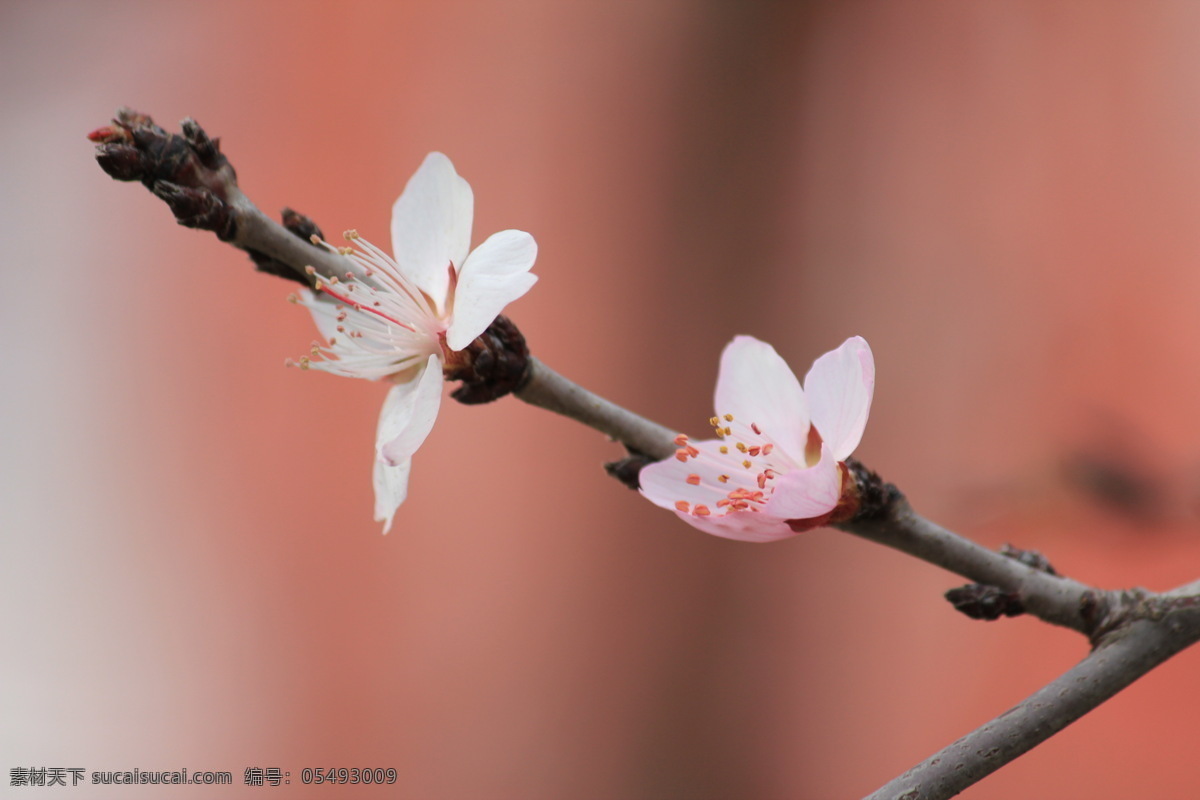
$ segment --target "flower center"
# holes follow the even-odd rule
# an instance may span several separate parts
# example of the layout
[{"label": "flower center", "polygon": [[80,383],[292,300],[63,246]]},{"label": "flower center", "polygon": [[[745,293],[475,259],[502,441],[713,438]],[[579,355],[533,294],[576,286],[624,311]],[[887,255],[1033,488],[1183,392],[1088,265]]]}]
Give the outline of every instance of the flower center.
[{"label": "flower center", "polygon": [[322,358],[318,363],[306,356],[297,362],[301,368],[316,367],[348,376],[377,379],[396,375],[420,363],[430,355],[443,353],[445,323],[437,311],[435,302],[408,277],[391,257],[350,230],[343,235],[352,246],[336,248],[314,236],[313,243],[346,257],[356,268],[342,276],[321,274],[311,265],[305,270],[313,279],[315,292],[327,297],[301,300],[298,296],[288,298],[309,308],[328,339],[328,347],[314,346],[311,356]]}]

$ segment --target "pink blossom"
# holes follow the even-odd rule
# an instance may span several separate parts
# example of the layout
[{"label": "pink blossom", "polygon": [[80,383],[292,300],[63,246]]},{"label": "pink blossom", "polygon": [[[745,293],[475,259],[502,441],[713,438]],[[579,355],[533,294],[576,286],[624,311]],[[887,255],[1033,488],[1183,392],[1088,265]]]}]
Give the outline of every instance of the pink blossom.
[{"label": "pink blossom", "polygon": [[530,271],[538,249],[531,234],[511,229],[494,234],[470,252],[473,211],[473,191],[444,154],[430,153],[393,206],[391,228],[394,259],[350,230],[344,235],[350,246],[338,250],[353,262],[358,272],[341,276],[310,273],[316,278],[316,293],[305,290],[292,298],[307,308],[328,344],[313,346],[312,357],[299,359],[299,366],[345,376],[392,382],[377,427],[374,467],[375,517],[388,532],[396,510],[406,497],[412,456],[428,436],[439,411],[444,381],[442,368],[459,362],[463,350],[490,325],[507,304],[524,295],[537,279]]},{"label": "pink blossom", "polygon": [[642,468],[639,478],[643,495],[703,531],[726,538],[758,542],[781,539],[828,522],[841,503],[849,476],[843,463],[860,442],[869,413],[874,384],[874,361],[866,340],[855,336],[815,361],[802,384],[772,346],[748,336],[737,336],[723,351],[715,394],[716,415],[710,421],[719,438],[694,442],[682,435],[676,439],[679,449],[674,457]]}]

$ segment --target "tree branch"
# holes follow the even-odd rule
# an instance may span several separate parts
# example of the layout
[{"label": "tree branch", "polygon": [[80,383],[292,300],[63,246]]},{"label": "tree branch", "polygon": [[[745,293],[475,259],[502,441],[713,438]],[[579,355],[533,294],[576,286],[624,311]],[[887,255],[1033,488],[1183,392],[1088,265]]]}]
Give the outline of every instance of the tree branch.
[{"label": "tree branch", "polygon": [[[1009,711],[926,760],[872,794],[871,798],[933,799],[952,796],[1053,735],[1173,655],[1200,640],[1200,579],[1160,595],[1141,590],[1101,591],[1057,574],[1026,554],[992,552],[915,514],[901,493],[850,458],[846,463],[856,484],[861,505],[858,515],[835,526],[849,533],[892,548],[1011,595],[1007,613],[1023,611],[1051,623],[1085,633],[1094,647],[1090,656]],[[123,108],[113,123],[88,135],[97,145],[97,161],[117,180],[139,180],[170,207],[180,224],[213,231],[218,237],[248,252],[260,270],[309,283],[308,266],[329,277],[356,271],[351,261],[308,240],[318,229],[309,219],[285,210],[283,226],[264,215],[238,188],[234,170],[213,140],[192,120],[183,121],[183,135],[167,133],[146,116]],[[636,482],[636,470],[644,460],[670,458],[677,447],[677,434],[584,389],[530,356],[526,381],[513,393],[523,401],[581,422],[625,445],[636,457],[611,473],[627,482]],[[482,401],[471,390],[467,402]]]},{"label": "tree branch", "polygon": [[1163,662],[1200,639],[1200,607],[1178,608],[1163,612],[1153,598],[1138,603],[1142,611],[1131,615],[1124,626],[1114,632],[1082,661],[1008,711],[920,763],[868,796],[868,800],[935,800],[954,796],[1060,731]]},{"label": "tree branch", "polygon": [[1025,611],[1045,621],[1090,635],[1108,600],[1105,593],[1071,579],[1031,567],[1019,561],[983,547],[943,528],[917,514],[904,498],[900,497],[883,508],[880,514],[851,520],[837,525],[842,530],[908,554],[979,583],[998,587],[1019,596]]},{"label": "tree branch", "polygon": [[595,429],[626,446],[630,450],[658,460],[670,457],[678,447],[674,442],[676,433],[617,405],[568,380],[531,356],[529,381],[523,387],[514,393],[516,397],[530,404],[567,417]]}]

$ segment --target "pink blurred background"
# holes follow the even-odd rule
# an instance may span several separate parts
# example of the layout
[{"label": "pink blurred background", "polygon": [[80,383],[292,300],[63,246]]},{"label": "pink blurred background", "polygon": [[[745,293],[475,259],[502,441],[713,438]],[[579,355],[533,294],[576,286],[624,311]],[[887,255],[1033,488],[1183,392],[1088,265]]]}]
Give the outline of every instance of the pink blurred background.
[{"label": "pink blurred background", "polygon": [[[444,150],[476,190],[475,240],[508,226],[536,234],[541,283],[510,310],[540,358],[584,385],[672,427],[703,434],[720,347],[737,332],[766,338],[799,369],[852,333],[870,340],[880,369],[872,419],[859,454],[934,518],[983,542],[1042,549],[1063,573],[1106,587],[1165,588],[1200,576],[1200,269],[1200,5],[1192,3],[929,3],[517,2],[296,3],[8,2],[0,7],[4,107],[0,185],[6,241],[0,434],[0,767],[24,766],[215,770],[281,766],[293,775],[289,789],[72,789],[71,796],[318,796],[434,798],[824,798],[860,796],[1007,708],[1085,655],[1082,638],[1024,618],[984,624],[957,616],[939,596],[960,578],[829,529],[758,547],[703,536],[605,477],[599,467],[621,451],[593,432],[510,399],[475,409],[450,403],[416,462],[410,497],[386,538],[371,519],[370,452],[383,386],[283,368],[315,335],[284,281],[254,274],[247,259],[207,234],[181,229],[141,186],[113,184],[95,165],[85,134],[127,103],[172,128],[190,114],[223,140],[247,192],[269,213],[291,204],[333,233],[350,226],[385,244],[390,203],[428,150]],[[1196,652],[1187,652],[963,797],[1197,797]],[[389,789],[298,786],[303,767],[396,767],[401,778]]]}]

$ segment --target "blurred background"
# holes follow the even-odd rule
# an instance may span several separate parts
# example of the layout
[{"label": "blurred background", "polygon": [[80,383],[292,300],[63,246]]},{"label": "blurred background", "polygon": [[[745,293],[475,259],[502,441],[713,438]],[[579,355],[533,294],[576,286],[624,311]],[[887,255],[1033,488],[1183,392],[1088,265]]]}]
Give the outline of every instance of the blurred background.
[{"label": "blurred background", "polygon": [[[861,796],[1018,701],[1087,654],[1082,637],[1026,619],[971,623],[940,598],[962,579],[833,530],[764,546],[704,536],[604,476],[600,465],[622,453],[596,433],[511,399],[473,409],[449,403],[415,462],[410,496],[387,537],[373,521],[369,462],[384,386],[284,368],[316,335],[304,311],[285,302],[292,284],[254,273],[247,258],[208,234],[184,229],[140,186],[114,183],[95,166],[85,134],[129,104],[171,129],[191,115],[222,140],[248,194],[270,214],[290,204],[334,234],[350,226],[386,246],[390,205],[428,150],[444,150],[476,191],[475,241],[512,226],[537,236],[539,285],[509,310],[537,356],[587,387],[674,428],[704,434],[720,347],[739,332],[767,339],[803,374],[813,358],[856,333],[871,341],[879,370],[874,409],[859,455],[931,517],[984,543],[1042,549],[1061,572],[1104,587],[1167,588],[1200,576],[1200,226],[1200,5],[1188,2],[768,3],[698,2],[21,2],[1,4],[0,205],[5,230],[0,413],[0,766],[11,767],[231,770],[239,787],[168,789],[180,795],[447,798],[828,798]],[[962,795],[967,798],[1197,796],[1196,650],[1179,656],[1049,742]],[[395,767],[400,780],[388,789],[298,786],[303,767]],[[241,788],[244,768],[288,769],[289,789]],[[163,789],[78,789],[71,796],[156,797]]]}]

